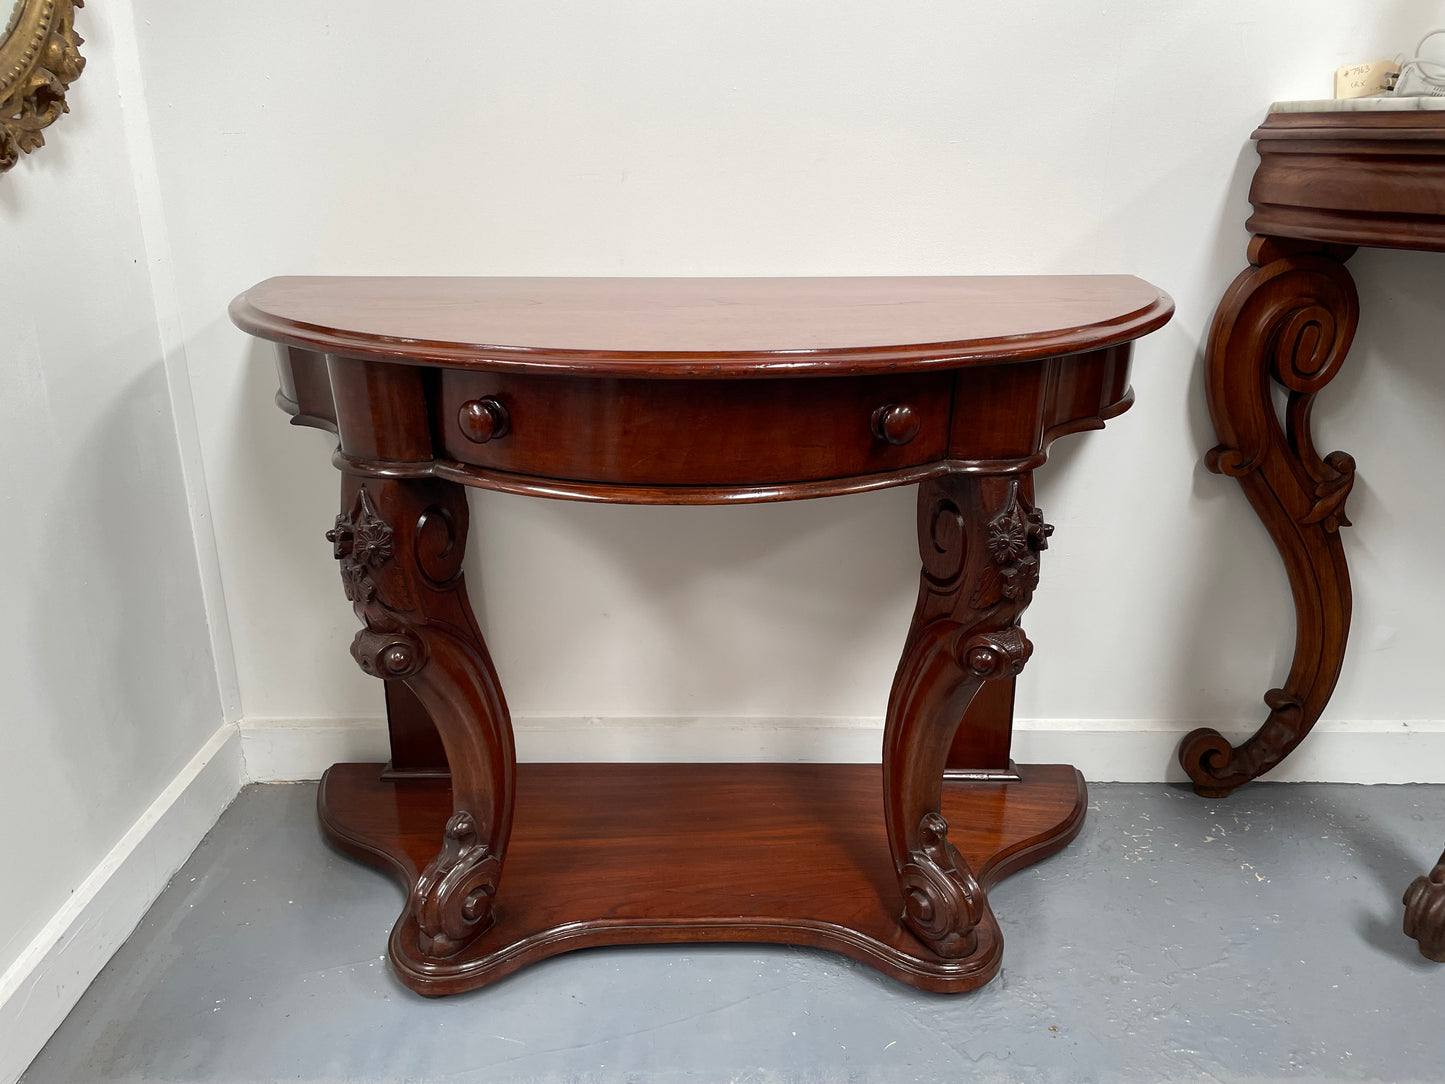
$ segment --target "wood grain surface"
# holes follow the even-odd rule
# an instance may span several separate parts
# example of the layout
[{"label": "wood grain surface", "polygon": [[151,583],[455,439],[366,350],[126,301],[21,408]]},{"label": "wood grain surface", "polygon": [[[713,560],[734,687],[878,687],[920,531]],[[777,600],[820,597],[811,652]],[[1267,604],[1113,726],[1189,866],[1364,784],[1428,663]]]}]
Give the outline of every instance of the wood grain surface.
[{"label": "wood grain surface", "polygon": [[[901,924],[898,883],[884,826],[882,772],[877,765],[773,764],[522,764],[517,767],[515,822],[494,909],[495,925],[452,960],[437,961],[418,952],[416,923],[405,911],[391,935],[391,957],[402,982],[425,994],[445,994],[490,983],[528,963],[569,950],[601,945],[711,941],[799,944],[839,951],[923,989],[954,992],[982,986],[999,970],[1003,935],[985,901],[976,952],[962,959],[939,958]],[[1069,765],[1023,765],[1019,782],[944,782],[942,812],[952,826],[949,837],[985,888],[1068,844],[1082,826],[1086,800],[1083,778]],[[454,806],[445,780],[383,781],[381,764],[339,764],[328,770],[317,799],[326,836],[348,852],[388,870],[409,890],[432,857]]]},{"label": "wood grain surface", "polygon": [[400,360],[497,371],[585,373],[590,376],[689,376],[855,375],[1061,355],[1130,341],[1164,324],[1174,309],[1172,300],[1156,287],[1131,275],[1062,276],[661,279],[657,278],[454,278],[284,277],[265,280],[237,298],[229,309],[234,323],[252,334],[303,349],[355,357]]},{"label": "wood grain surface", "polygon": [[1254,212],[1245,225],[1250,234],[1277,239],[1286,238],[1339,245],[1434,250],[1445,250],[1445,116],[1436,111],[1373,112],[1271,113],[1253,135],[1261,159],[1251,184],[1250,201]]}]

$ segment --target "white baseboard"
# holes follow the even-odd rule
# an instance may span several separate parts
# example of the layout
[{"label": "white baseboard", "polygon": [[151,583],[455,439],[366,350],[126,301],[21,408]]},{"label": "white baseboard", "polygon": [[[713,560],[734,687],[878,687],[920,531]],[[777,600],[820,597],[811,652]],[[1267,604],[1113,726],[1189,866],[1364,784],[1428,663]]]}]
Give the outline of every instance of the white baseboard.
[{"label": "white baseboard", "polygon": [[[648,717],[581,717],[519,716],[514,721],[519,759],[528,762],[687,761],[870,762],[880,756],[882,723],[876,718]],[[1416,720],[1387,722],[1321,723],[1284,765],[1267,776],[1268,780],[1386,783],[1445,782],[1445,720]],[[1021,763],[1071,762],[1091,781],[1158,782],[1186,779],[1174,758],[1179,740],[1199,723],[1049,719],[1016,721],[1012,755]],[[389,754],[383,719],[252,719],[241,723],[241,737],[249,778],[257,782],[317,779],[327,766],[338,761],[384,761]]]},{"label": "white baseboard", "polygon": [[151,804],[0,978],[0,1083],[14,1084],[114,953],[134,929],[166,885],[245,784],[240,736],[234,724],[223,725]]},{"label": "white baseboard", "polygon": [[255,782],[281,782],[318,779],[330,764],[347,761],[386,762],[390,756],[385,719],[348,719],[302,718],[244,720],[239,724],[240,746],[248,780]]}]

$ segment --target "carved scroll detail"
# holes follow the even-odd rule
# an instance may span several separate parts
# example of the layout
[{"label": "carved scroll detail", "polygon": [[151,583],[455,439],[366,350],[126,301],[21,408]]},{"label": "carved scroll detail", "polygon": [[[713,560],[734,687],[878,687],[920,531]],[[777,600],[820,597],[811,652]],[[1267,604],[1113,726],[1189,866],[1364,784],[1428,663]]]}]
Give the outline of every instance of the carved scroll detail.
[{"label": "carved scroll detail", "polygon": [[360,668],[369,675],[385,679],[400,679],[415,675],[427,661],[426,643],[419,637],[406,631],[377,630],[367,627],[358,632],[353,641],[351,651]]},{"label": "carved scroll detail", "polygon": [[976,634],[963,639],[957,652],[959,663],[977,677],[989,680],[1017,676],[1031,656],[1033,647],[1021,627],[1014,625],[1003,629]]},{"label": "carved scroll detail", "polygon": [[920,486],[918,524],[922,566],[918,603],[890,698],[884,741],[885,807],[889,838],[903,900],[901,921],[938,955],[954,959],[975,952],[984,896],[967,864],[947,840],[948,825],[940,813],[943,773],[952,740],[972,699],[984,682],[1017,676],[1033,650],[1018,621],[1038,581],[1040,555],[1052,530],[1031,503],[1028,477],[957,475],[933,479]]},{"label": "carved scroll detail", "polygon": [[899,882],[904,898],[904,921],[941,956],[953,958],[968,956],[977,946],[976,927],[982,916],[980,903],[983,892],[965,863],[947,839],[948,823],[939,813],[930,811],[924,815],[918,827],[919,846],[899,872]]},{"label": "carved scroll detail", "polygon": [[494,671],[468,603],[461,571],[467,528],[466,497],[460,486],[428,480],[364,480],[345,476],[342,513],[327,535],[340,566],[343,587],[363,625],[350,648],[361,670],[376,677],[406,682],[438,729],[451,773],[454,813],[447,824],[439,851],[420,875],[409,896],[407,915],[415,924],[415,949],[404,938],[399,951],[415,953],[409,965],[424,970],[459,954],[493,923],[492,909],[510,829],[516,758],[509,718]]},{"label": "carved scroll detail", "polygon": [[442,849],[422,872],[410,894],[409,905],[419,927],[419,943],[423,953],[438,958],[452,957],[493,923],[492,904],[501,870],[501,861],[480,838],[475,820],[470,812],[463,810],[454,813],[445,827]]},{"label": "carved scroll detail", "polygon": [[[1203,728],[1186,735],[1178,757],[1200,795],[1221,796],[1279,763],[1310,731],[1330,697],[1342,664],[1351,606],[1350,586],[1338,528],[1349,525],[1344,506],[1354,481],[1355,459],[1341,451],[1320,457],[1311,434],[1310,417],[1314,398],[1342,368],[1358,319],[1358,302],[1352,280],[1341,262],[1350,251],[1256,238],[1250,249],[1253,266],[1236,278],[1217,310],[1207,346],[1209,405],[1220,443],[1205,457],[1209,470],[1236,478],[1273,539],[1288,572],[1296,613],[1296,641],[1292,666],[1284,686],[1265,693],[1270,714],[1257,733],[1236,748],[1216,730]],[[1283,421],[1275,411],[1270,384],[1281,384],[1288,392]]]},{"label": "carved scroll detail", "polygon": [[78,51],[83,40],[74,30],[74,8],[83,7],[83,0],[20,0],[0,41],[0,174],[14,167],[22,153],[29,153],[45,144],[43,131],[69,110],[65,97],[68,88],[84,69],[85,61]]}]

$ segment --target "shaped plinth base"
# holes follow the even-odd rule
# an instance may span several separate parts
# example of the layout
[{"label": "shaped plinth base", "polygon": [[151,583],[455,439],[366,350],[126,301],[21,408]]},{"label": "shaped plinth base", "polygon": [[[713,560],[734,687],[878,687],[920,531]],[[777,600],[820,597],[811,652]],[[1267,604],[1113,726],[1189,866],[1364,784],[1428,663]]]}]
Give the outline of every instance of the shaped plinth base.
[{"label": "shaped plinth base", "polygon": [[[517,770],[515,820],[495,904],[495,925],[459,955],[442,961],[423,956],[410,912],[400,917],[390,939],[390,958],[403,983],[425,995],[449,994],[486,985],[529,963],[570,950],[601,945],[695,942],[767,942],[818,947],[840,952],[920,989],[955,993],[985,985],[1000,969],[1003,944],[998,924],[985,902],[976,951],[958,960],[938,957],[899,923],[902,901],[884,827],[881,769],[874,765],[794,764],[521,764]],[[1021,765],[1017,782],[946,781],[942,809],[951,839],[985,890],[1004,877],[1063,848],[1081,829],[1087,800],[1083,777],[1068,765]],[[324,832],[339,848],[395,874],[407,888],[435,853],[453,804],[446,779],[383,779],[380,764],[337,764],[323,777],[317,803]]]}]

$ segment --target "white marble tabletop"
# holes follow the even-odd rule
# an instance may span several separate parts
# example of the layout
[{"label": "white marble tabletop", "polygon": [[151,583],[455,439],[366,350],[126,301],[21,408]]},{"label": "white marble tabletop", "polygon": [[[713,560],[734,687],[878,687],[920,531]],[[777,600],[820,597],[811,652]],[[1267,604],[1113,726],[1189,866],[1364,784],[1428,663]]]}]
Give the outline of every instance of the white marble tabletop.
[{"label": "white marble tabletop", "polygon": [[1445,110],[1445,97],[1425,96],[1391,97],[1382,96],[1348,99],[1334,99],[1283,101],[1272,103],[1269,109],[1269,113],[1309,113],[1316,112]]}]

